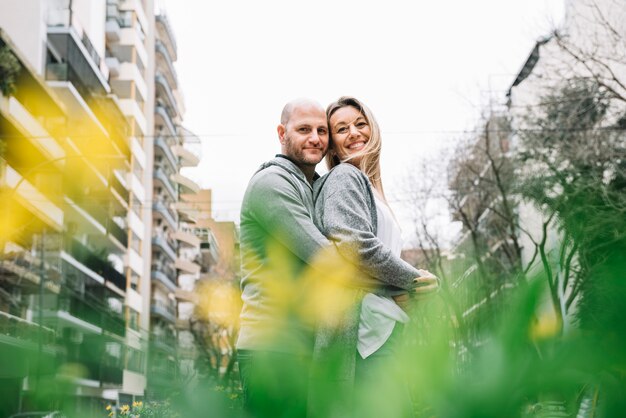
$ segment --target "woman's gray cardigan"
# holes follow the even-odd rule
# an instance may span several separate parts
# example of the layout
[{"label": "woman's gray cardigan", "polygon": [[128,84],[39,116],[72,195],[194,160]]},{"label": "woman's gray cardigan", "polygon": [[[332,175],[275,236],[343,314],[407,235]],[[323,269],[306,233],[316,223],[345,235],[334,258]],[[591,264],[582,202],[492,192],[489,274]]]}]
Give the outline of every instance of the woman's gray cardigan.
[{"label": "woman's gray cardigan", "polygon": [[[358,260],[359,276],[352,281],[354,285],[341,290],[349,293],[354,302],[353,307],[340,322],[339,326],[319,325],[316,334],[313,358],[311,396],[309,400],[310,416],[341,417],[350,415],[353,392],[360,306],[364,293],[373,291],[380,294],[398,294],[414,288],[414,279],[420,275],[416,269],[392,253],[377,237],[377,216],[375,199],[370,181],[361,171],[351,164],[344,163],[335,167],[327,174],[314,183],[315,208],[314,219],[317,227],[337,248],[340,254],[351,260]],[[373,290],[372,283],[379,284],[378,290]]]}]

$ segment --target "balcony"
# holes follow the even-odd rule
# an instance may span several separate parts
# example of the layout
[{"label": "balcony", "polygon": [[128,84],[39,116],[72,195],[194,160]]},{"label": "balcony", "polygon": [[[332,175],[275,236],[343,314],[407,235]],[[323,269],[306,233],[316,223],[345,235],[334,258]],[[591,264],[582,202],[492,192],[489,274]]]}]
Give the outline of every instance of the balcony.
[{"label": "balcony", "polygon": [[170,179],[165,173],[163,169],[159,167],[156,167],[154,173],[153,178],[161,183],[168,192],[170,196],[174,201],[178,200],[178,195],[177,190]]},{"label": "balcony", "polygon": [[105,27],[106,40],[109,42],[119,42],[121,35],[121,28],[120,21],[113,16],[107,16]]},{"label": "balcony", "polygon": [[165,395],[175,387],[178,383],[178,368],[177,363],[172,357],[171,353],[160,352],[155,349],[152,354],[148,372],[148,382],[153,391],[157,391]]},{"label": "balcony", "polygon": [[160,153],[164,155],[170,164],[172,170],[176,171],[178,168],[178,162],[177,158],[173,154],[172,150],[166,141],[162,136],[158,136],[155,141],[155,153]]},{"label": "balcony", "polygon": [[130,248],[124,258],[124,266],[129,268],[136,274],[140,276],[144,274],[143,271],[143,259],[134,249]]},{"label": "balcony", "polygon": [[[58,310],[46,310],[46,322],[55,324],[61,328],[76,328],[83,332],[88,332],[94,334],[99,334],[103,330],[119,336],[124,337],[126,330],[125,320],[122,314],[111,310],[100,300],[105,298],[105,293],[110,290],[103,287],[92,286],[86,288],[85,294],[80,294],[75,291],[71,294],[67,294],[63,297],[59,299]],[[69,287],[74,287],[76,282],[81,282],[81,278],[70,279],[67,285]]]},{"label": "balcony", "polygon": [[219,247],[217,242],[213,233],[210,229],[206,229],[206,233],[201,237],[200,252],[200,259],[202,267],[202,271],[208,271],[210,267],[216,264],[219,260]]},{"label": "balcony", "polygon": [[125,116],[133,118],[133,122],[135,127],[144,135],[148,133],[147,126],[147,122],[146,117],[142,108],[136,100],[132,99],[125,99],[123,98],[119,100],[121,110]]},{"label": "balcony", "polygon": [[123,13],[117,21],[120,28],[119,33],[115,34],[120,38],[114,41],[109,41],[107,45],[110,50],[112,55],[118,58],[122,62],[135,62],[142,68],[146,68],[148,64],[148,53],[144,42],[145,36],[138,26],[133,26],[133,22],[130,13]]},{"label": "balcony", "polygon": [[[157,38],[155,44],[155,48],[157,55],[157,68],[164,72],[164,74],[169,75],[168,80],[173,88],[176,89],[178,84],[177,73],[173,64],[173,61],[166,47],[162,41]],[[158,56],[162,57],[160,60]],[[162,65],[158,65],[162,63]]]},{"label": "balcony", "polygon": [[178,288],[175,282],[170,279],[170,277],[176,277],[175,274],[168,277],[166,273],[153,265],[152,270],[151,277],[153,281],[159,282],[165,286],[170,292],[175,292]]},{"label": "balcony", "polygon": [[100,122],[104,127],[108,133],[110,138],[116,144],[120,151],[122,156],[126,156],[128,161],[130,154],[130,144],[129,142],[130,126],[123,112],[121,103],[116,95],[111,94],[104,97],[98,97],[93,99],[90,103],[91,108],[93,109]]},{"label": "balcony", "polygon": [[[87,233],[94,236],[107,234],[105,226],[108,219],[108,214],[101,204],[93,205],[91,198],[95,196],[81,196],[70,190],[71,196],[64,196],[65,206],[65,216],[66,222],[71,222],[80,226]],[[72,200],[74,199],[80,199],[80,201]]]},{"label": "balcony", "polygon": [[[79,205],[66,196],[65,200],[67,204],[65,214],[67,223],[68,221],[81,226],[81,231],[89,235],[89,242],[91,246],[105,252],[123,253],[126,248],[128,239],[126,231],[115,222],[120,221],[120,216],[125,216],[125,209],[120,210],[117,215],[108,213],[107,202],[110,195],[99,193],[90,197],[96,201],[100,202],[96,204],[92,203],[86,203],[84,197],[82,203]],[[110,193],[107,189],[107,194]]]},{"label": "balcony", "polygon": [[98,255],[82,244],[74,239],[70,239],[66,246],[66,251],[77,261],[85,266],[93,272],[97,274],[106,280],[112,283],[122,290],[126,290],[126,278],[122,273],[118,272],[104,256]]},{"label": "balcony", "polygon": [[55,342],[56,334],[54,330],[37,324],[7,313],[0,311],[0,343],[9,344],[22,347],[26,346],[34,349],[41,337],[43,345],[50,345]]},{"label": "balcony", "polygon": [[[189,302],[195,304],[201,303],[200,302],[200,298],[198,294],[198,293],[192,291],[184,290],[180,288],[176,290],[175,295],[176,299],[180,301],[181,302]],[[177,328],[181,329],[180,328],[180,324],[177,324]],[[186,325],[189,326],[188,322]],[[180,323],[180,318],[179,321]]]},{"label": "balcony", "polygon": [[166,334],[161,334],[151,333],[151,342],[153,347],[175,354],[178,343],[176,337],[177,336]]},{"label": "balcony", "polygon": [[[99,335],[88,336],[77,348],[78,353],[73,355],[68,356],[67,361],[83,365],[87,372],[85,378],[104,384],[121,385],[123,381],[125,345],[120,342],[108,340],[105,336]],[[121,346],[115,356],[107,350],[108,347],[116,344]]]},{"label": "balcony", "polygon": [[121,65],[119,59],[116,57],[108,56],[106,57],[105,58],[105,63],[109,70],[110,77],[118,77],[120,72],[120,69]]},{"label": "balcony", "polygon": [[130,197],[130,193],[127,185],[125,185],[117,174],[113,173],[110,177],[109,184],[111,188],[119,197],[122,201],[128,204]]},{"label": "balcony", "polygon": [[176,214],[166,207],[164,203],[160,201],[156,201],[153,206],[154,211],[155,211],[154,215],[159,216],[166,220],[170,225],[170,226],[174,231],[178,227]]},{"label": "balcony", "polygon": [[176,261],[176,253],[174,249],[174,246],[170,244],[170,242],[160,235],[156,234],[158,235],[153,236],[152,242],[153,246],[159,248],[170,258],[172,262]]},{"label": "balcony", "polygon": [[155,78],[155,86],[157,98],[160,98],[165,101],[166,106],[176,115],[180,114],[179,112],[178,103],[174,95],[172,88],[166,78],[159,72],[157,72]]},{"label": "balcony", "polygon": [[158,38],[163,42],[167,49],[169,54],[174,61],[178,60],[177,59],[177,47],[176,40],[168,19],[165,14],[159,14],[155,16],[156,20],[156,26]]},{"label": "balcony", "polygon": [[136,172],[145,170],[147,163],[147,157],[142,144],[137,137],[132,137],[131,142],[131,147],[132,153],[136,161],[139,165],[134,172],[136,176],[140,175]]},{"label": "balcony", "polygon": [[183,222],[195,223],[200,215],[200,211],[197,206],[190,202],[182,201],[176,201],[173,206],[179,215],[179,220]]},{"label": "balcony", "polygon": [[201,266],[192,261],[186,259],[182,257],[178,257],[175,262],[175,267],[180,270],[188,274],[198,274],[201,270]]},{"label": "balcony", "polygon": [[[22,294],[35,293],[39,290],[41,262],[28,251],[23,250],[19,252],[10,252],[4,254],[0,263],[0,276],[4,282],[13,286],[18,286],[21,290]],[[53,283],[44,282],[44,288],[56,289],[55,293],[59,293],[58,286],[49,286]]]},{"label": "balcony", "polygon": [[62,59],[62,63],[48,63],[46,69],[46,78],[59,81],[70,81],[82,95],[85,100],[94,95],[107,95],[110,91],[110,87],[100,69],[100,58],[86,37],[81,40],[73,27],[48,27],[48,41]]},{"label": "balcony", "polygon": [[[170,137],[174,137],[177,135],[177,131],[174,125],[173,121],[173,117],[170,112],[166,107],[166,103],[162,100],[158,100],[155,109],[155,116],[156,116],[163,120],[166,128],[169,133],[168,136]],[[158,121],[156,121],[155,125],[159,125]]]},{"label": "balcony", "polygon": [[20,174],[0,158],[0,190],[6,188],[10,190],[8,196],[4,196],[5,199],[16,199],[23,207],[50,226],[55,230],[59,231],[63,229],[64,214],[62,210],[29,182],[23,178]]},{"label": "balcony", "polygon": [[181,194],[197,194],[200,190],[200,186],[192,180],[185,176],[179,173],[176,173],[171,176],[172,180],[180,186],[180,190]]},{"label": "balcony", "polygon": [[[144,76],[139,68],[136,64],[127,62],[122,62],[119,67],[118,75],[111,79],[111,85],[116,94],[121,98],[131,98],[143,102],[147,100],[147,92],[148,88]],[[138,96],[133,94],[138,92]]]},{"label": "balcony", "polygon": [[173,238],[180,242],[182,244],[188,247],[193,248],[200,248],[200,243],[201,243],[200,239],[194,234],[192,230],[184,228],[186,229],[179,229],[174,233]]},{"label": "balcony", "polygon": [[194,153],[192,151],[181,145],[176,145],[172,147],[172,152],[181,159],[181,166],[186,167],[195,167],[199,164],[200,158]]},{"label": "balcony", "polygon": [[126,329],[126,325],[125,321],[123,317],[117,317],[113,315],[105,315],[103,319],[102,328],[107,331],[120,336],[125,336]]},{"label": "balcony", "polygon": [[41,153],[44,158],[51,160],[51,163],[62,168],[65,162],[64,158],[66,154],[61,143],[48,132],[40,123],[41,119],[37,119],[24,104],[14,97],[1,97],[0,102],[0,114],[9,121],[16,127],[18,132],[21,132],[37,151]]},{"label": "balcony", "polygon": [[144,28],[148,28],[148,20],[146,15],[146,11],[144,8],[145,0],[119,0],[118,4],[120,5],[118,7],[121,13],[128,12],[134,12],[140,25]]},{"label": "balcony", "polygon": [[158,316],[170,323],[175,324],[176,320],[176,312],[174,307],[170,304],[163,302],[159,300],[152,300],[150,310],[152,315]]},{"label": "balcony", "polygon": [[108,233],[113,237],[125,248],[128,244],[128,233],[126,229],[120,227],[115,221],[110,221],[108,225]]}]

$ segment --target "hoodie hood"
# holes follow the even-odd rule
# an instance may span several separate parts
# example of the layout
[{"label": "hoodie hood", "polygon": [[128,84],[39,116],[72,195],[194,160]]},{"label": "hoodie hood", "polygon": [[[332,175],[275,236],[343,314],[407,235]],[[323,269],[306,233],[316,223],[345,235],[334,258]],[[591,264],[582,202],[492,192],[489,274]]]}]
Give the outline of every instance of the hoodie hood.
[{"label": "hoodie hood", "polygon": [[[269,167],[275,166],[279,166],[292,174],[302,181],[311,188],[311,186],[306,178],[306,177],[299,167],[286,156],[281,154],[277,154],[275,158],[262,164],[255,173],[255,175],[261,171]],[[314,181],[320,177],[316,172],[314,176]]]}]

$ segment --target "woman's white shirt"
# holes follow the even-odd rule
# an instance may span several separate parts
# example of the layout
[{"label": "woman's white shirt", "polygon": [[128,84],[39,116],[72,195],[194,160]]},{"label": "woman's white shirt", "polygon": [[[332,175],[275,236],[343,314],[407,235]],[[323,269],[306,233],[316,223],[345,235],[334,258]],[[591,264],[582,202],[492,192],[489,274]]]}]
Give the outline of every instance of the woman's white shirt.
[{"label": "woman's white shirt", "polygon": [[[378,350],[387,341],[393,330],[396,322],[406,322],[410,319],[403,310],[389,297],[380,296],[369,293],[363,298],[359,324],[357,348],[362,358],[366,358]],[[393,254],[399,256],[402,248],[401,230],[390,209],[376,190],[373,188],[377,213],[377,236],[382,243],[391,250]]]}]

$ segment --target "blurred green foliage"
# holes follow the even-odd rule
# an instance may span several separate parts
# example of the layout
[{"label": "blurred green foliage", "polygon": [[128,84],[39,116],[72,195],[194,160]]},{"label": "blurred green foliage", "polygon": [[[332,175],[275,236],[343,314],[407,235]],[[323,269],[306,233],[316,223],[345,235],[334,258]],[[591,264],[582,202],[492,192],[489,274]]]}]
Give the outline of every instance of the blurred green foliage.
[{"label": "blurred green foliage", "polygon": [[21,68],[17,59],[10,50],[8,46],[4,45],[0,47],[0,93],[5,96],[8,96],[15,93],[17,78]]}]

